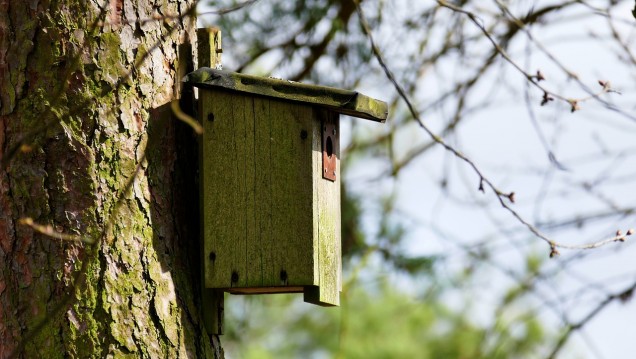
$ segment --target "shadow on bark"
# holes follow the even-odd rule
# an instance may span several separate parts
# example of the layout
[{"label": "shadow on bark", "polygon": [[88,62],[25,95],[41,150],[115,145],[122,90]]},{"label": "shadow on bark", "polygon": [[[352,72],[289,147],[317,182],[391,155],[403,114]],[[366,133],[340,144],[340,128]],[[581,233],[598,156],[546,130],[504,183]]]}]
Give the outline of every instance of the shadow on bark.
[{"label": "shadow on bark", "polygon": [[[191,127],[184,123],[175,119],[169,103],[152,110],[148,127],[147,159],[148,163],[148,177],[151,199],[150,213],[153,232],[153,245],[164,273],[170,272],[173,280],[178,304],[181,309],[181,316],[180,320],[186,341],[191,341],[197,349],[196,357],[205,357],[211,354],[209,344],[214,347],[215,357],[219,357],[220,346],[217,336],[208,337],[204,332],[201,313],[202,304],[200,294],[201,288],[200,265],[200,223],[198,169],[198,137]],[[191,89],[186,88],[182,94],[181,107],[186,111],[193,108],[193,97]],[[162,320],[154,308],[149,309],[158,322]]]}]

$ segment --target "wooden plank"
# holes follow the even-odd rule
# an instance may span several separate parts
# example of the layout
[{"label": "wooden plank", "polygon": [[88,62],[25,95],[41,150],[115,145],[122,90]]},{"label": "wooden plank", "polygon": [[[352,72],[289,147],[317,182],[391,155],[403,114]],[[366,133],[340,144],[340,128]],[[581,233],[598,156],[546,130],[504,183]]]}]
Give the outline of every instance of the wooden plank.
[{"label": "wooden plank", "polygon": [[[205,285],[210,257],[210,253],[205,250],[206,245],[206,229],[209,230],[210,225],[205,225],[206,221],[205,218],[204,175],[203,155],[204,139],[199,140],[200,198],[200,242],[201,254],[200,258],[201,278],[204,283],[201,287],[201,294],[202,312],[204,325],[208,334],[215,334],[219,335],[223,333],[224,294],[221,290],[209,289]],[[198,59],[198,66],[206,66],[214,68],[221,68],[221,60],[220,53],[222,52],[221,41],[221,31],[217,29],[211,38],[209,29],[197,29],[197,41],[199,45],[197,49]],[[199,101],[198,109],[200,114],[199,119],[200,122],[208,121],[203,116],[204,101]],[[180,73],[177,78],[182,78]],[[191,55],[191,50],[187,52]]]},{"label": "wooden plank", "polygon": [[295,274],[288,266],[289,262],[288,253],[292,226],[297,225],[293,220],[293,213],[300,209],[294,206],[298,202],[293,202],[288,205],[288,195],[295,192],[292,185],[294,181],[293,174],[294,161],[288,154],[287,142],[289,134],[289,106],[275,101],[270,101],[272,148],[271,168],[272,172],[272,199],[274,206],[273,219],[274,236],[276,241],[274,258],[277,265],[274,275],[278,280],[277,285],[282,286],[287,285],[289,277],[295,278]]},{"label": "wooden plank", "polygon": [[247,157],[252,155],[246,147],[248,132],[247,117],[245,113],[244,96],[236,93],[229,93],[231,102],[232,116],[229,120],[232,124],[232,130],[226,135],[232,138],[232,147],[228,149],[221,155],[231,161],[231,170],[228,177],[223,176],[224,180],[230,187],[225,195],[230,198],[233,211],[233,221],[225,224],[226,226],[233,227],[232,236],[224,239],[234,244],[231,254],[233,266],[231,275],[234,279],[230,287],[244,287],[248,285],[247,278],[247,223],[248,211],[247,194],[248,190],[247,177]]},{"label": "wooden plank", "polygon": [[197,28],[197,50],[199,55],[198,62],[198,67],[220,68],[222,63],[221,59],[222,47],[221,39],[222,39],[221,29],[214,27],[209,28]]},{"label": "wooden plank", "polygon": [[238,182],[228,180],[239,171],[236,168],[236,155],[234,151],[234,127],[232,103],[233,95],[219,91],[202,91],[200,97],[204,127],[202,155],[202,199],[204,203],[204,254],[208,257],[205,276],[205,283],[207,288],[223,288],[232,286],[232,273],[237,263],[232,254],[235,250],[235,242],[239,235],[237,228],[234,224],[239,220],[236,208],[237,194],[239,190]]},{"label": "wooden plank", "polygon": [[203,319],[206,330],[209,334],[216,334],[218,335],[223,334],[224,302],[224,291],[218,290],[203,288],[202,291],[202,302],[203,306],[202,311]]},{"label": "wooden plank", "polygon": [[258,243],[259,247],[257,251],[260,258],[260,265],[254,269],[260,271],[261,286],[273,286],[279,284],[278,273],[279,267],[274,263],[275,241],[273,234],[272,215],[273,217],[272,194],[271,157],[271,148],[273,140],[271,136],[271,126],[270,103],[268,99],[254,97],[253,102],[253,109],[255,120],[254,132],[255,142],[255,176],[255,201]]},{"label": "wooden plank", "polygon": [[242,295],[265,294],[269,294],[292,293],[302,293],[305,287],[299,286],[273,286],[271,287],[261,287],[239,288],[233,288],[228,290],[229,293],[234,294]]},{"label": "wooden plank", "polygon": [[[243,197],[244,195],[245,209],[245,281],[241,284],[248,287],[255,286],[262,286],[261,255],[261,245],[258,232],[256,215],[257,217],[256,200],[256,171],[257,173],[255,138],[256,120],[254,110],[254,98],[251,96],[241,96],[240,106],[243,108],[243,124],[242,129],[243,135],[243,142],[241,146],[243,159],[241,161],[243,164],[244,188]],[[241,130],[236,132],[240,134]]]},{"label": "wooden plank", "polygon": [[313,280],[313,268],[311,252],[312,209],[311,204],[311,142],[301,138],[301,132],[309,129],[311,125],[311,116],[299,115],[299,105],[271,99],[270,104],[271,128],[271,136],[272,140],[271,153],[273,221],[273,232],[276,239],[274,247],[276,251],[275,262],[278,266],[278,285],[305,285]]},{"label": "wooden plank", "polygon": [[[293,267],[294,272],[298,273],[298,280],[290,280],[290,285],[305,285],[314,281],[313,258],[313,191],[312,187],[313,169],[311,164],[312,160],[312,140],[309,134],[316,119],[314,110],[311,106],[294,104],[292,114],[294,120],[290,136],[292,141],[293,155],[296,160],[296,165],[300,170],[297,174],[295,186],[299,189],[295,200],[300,201],[300,213],[298,217],[298,224],[294,226],[291,242],[296,253],[288,253],[294,258]],[[303,133],[307,133],[306,138]]]},{"label": "wooden plank", "polygon": [[[224,293],[218,290],[208,288],[207,284],[208,270],[208,266],[212,265],[209,250],[210,246],[215,245],[207,240],[208,236],[206,232],[210,230],[210,224],[206,225],[205,192],[205,168],[203,160],[203,154],[204,140],[202,137],[199,142],[199,182],[200,186],[199,190],[200,196],[199,204],[200,214],[200,277],[202,281],[201,290],[202,315],[205,328],[208,334],[215,334],[219,335],[223,333]],[[206,101],[198,101],[198,113],[209,113],[210,109],[205,105]],[[206,127],[204,122],[204,128]]]},{"label": "wooden plank", "polygon": [[270,121],[270,167],[265,170],[270,170],[272,215],[272,228],[273,242],[270,248],[273,265],[273,270],[266,282],[272,282],[279,286],[287,284],[287,276],[281,281],[281,275],[289,276],[290,274],[286,259],[288,246],[287,240],[290,235],[290,226],[294,225],[291,215],[299,210],[291,203],[290,207],[285,203],[288,195],[294,190],[290,186],[288,166],[294,166],[290,161],[285,144],[288,133],[287,121],[288,107],[275,101],[269,101],[270,109],[269,115]]},{"label": "wooden plank", "polygon": [[[320,121],[315,121],[313,129],[313,154],[312,159],[313,175],[314,247],[314,252],[317,259],[317,264],[314,268],[318,283],[311,287],[306,288],[304,298],[306,302],[326,306],[332,306],[339,305],[339,300],[341,288],[341,254],[340,201],[340,154],[339,141],[337,141],[334,150],[336,157],[336,176],[337,180],[333,182],[322,177],[322,134],[324,126]],[[318,118],[335,120],[335,127],[339,136],[339,122],[337,114],[323,110],[317,109]]]}]

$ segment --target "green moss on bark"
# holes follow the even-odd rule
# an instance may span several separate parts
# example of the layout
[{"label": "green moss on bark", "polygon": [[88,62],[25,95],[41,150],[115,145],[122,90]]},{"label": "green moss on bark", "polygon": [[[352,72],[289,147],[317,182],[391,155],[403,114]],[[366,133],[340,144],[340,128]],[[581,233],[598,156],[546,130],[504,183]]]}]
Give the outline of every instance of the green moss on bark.
[{"label": "green moss on bark", "polygon": [[[16,285],[0,294],[0,300],[18,313],[15,319],[4,323],[12,328],[0,340],[0,347],[31,334],[40,322],[47,320],[42,330],[29,339],[23,351],[24,357],[157,357],[214,356],[214,351],[199,325],[190,265],[183,252],[192,238],[180,238],[173,215],[184,209],[175,206],[176,191],[172,182],[175,160],[175,144],[170,121],[164,124],[167,128],[153,145],[155,153],[144,160],[149,116],[170,100],[171,82],[176,61],[172,50],[186,35],[180,27],[169,33],[170,27],[149,25],[144,33],[134,31],[132,40],[140,42],[134,58],[140,62],[135,69],[129,44],[122,43],[121,36],[128,18],[119,27],[103,26],[92,32],[87,27],[95,15],[89,10],[90,4],[79,0],[64,0],[40,5],[40,15],[14,22],[34,31],[33,47],[12,76],[12,84],[25,77],[23,94],[13,93],[17,107],[7,122],[8,145],[19,143],[22,135],[45,125],[45,130],[34,132],[12,163],[8,172],[15,222],[26,215],[56,230],[96,240],[94,245],[63,242],[36,234],[28,227],[18,226],[14,240],[16,257],[9,265],[15,269]],[[145,1],[134,2],[135,11],[124,16],[150,17],[158,5]],[[155,38],[163,41],[152,57],[145,58],[147,50],[154,46]],[[176,2],[170,1],[160,10],[174,14]],[[54,313],[55,308],[66,301],[69,294],[73,303]],[[129,191],[123,188],[138,171],[138,175]],[[103,21],[112,21],[110,9]]]}]

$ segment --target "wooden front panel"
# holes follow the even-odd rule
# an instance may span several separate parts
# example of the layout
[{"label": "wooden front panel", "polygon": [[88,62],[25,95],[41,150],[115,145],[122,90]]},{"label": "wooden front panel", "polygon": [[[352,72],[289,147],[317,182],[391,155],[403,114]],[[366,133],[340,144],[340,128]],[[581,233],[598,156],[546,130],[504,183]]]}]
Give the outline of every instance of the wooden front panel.
[{"label": "wooden front panel", "polygon": [[312,136],[315,112],[309,107],[261,97],[247,96],[237,93],[200,89],[200,116],[204,123],[201,173],[204,231],[205,285],[209,288],[239,288],[312,285],[316,283],[314,261],[314,208],[311,203],[315,199],[312,182]]}]

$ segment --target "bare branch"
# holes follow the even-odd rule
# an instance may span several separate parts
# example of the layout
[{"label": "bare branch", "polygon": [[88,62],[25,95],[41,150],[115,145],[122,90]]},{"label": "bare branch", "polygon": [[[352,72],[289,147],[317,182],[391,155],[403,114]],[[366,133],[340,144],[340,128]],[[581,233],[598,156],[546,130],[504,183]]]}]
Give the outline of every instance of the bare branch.
[{"label": "bare branch", "polygon": [[[515,192],[504,192],[498,189],[483,173],[472,160],[438,136],[423,121],[403,88],[398,82],[386,63],[372,36],[370,28],[358,1],[355,1],[356,7],[362,28],[365,34],[369,39],[373,53],[383,70],[385,74],[407,106],[411,114],[418,124],[431,138],[435,142],[454,155],[468,164],[479,177],[479,190],[484,192],[484,183],[495,194],[501,206],[510,213],[533,234],[547,243],[550,247],[550,258],[559,255],[557,248],[571,249],[591,249],[615,242],[622,242],[626,239],[620,235],[587,244],[575,245],[562,244],[551,239],[523,217],[507,203],[504,198],[514,204],[515,200]],[[547,94],[552,94],[542,87],[538,82],[545,78],[539,70],[536,75],[528,74],[508,56],[506,52],[492,37],[478,20],[477,16],[472,13],[459,8],[444,1],[438,0],[439,5],[467,15],[471,21],[477,25],[501,55],[519,71],[524,74],[529,81]],[[578,102],[587,100],[589,98],[579,99],[568,99],[556,94],[551,95],[571,104],[572,111],[578,109]],[[602,93],[608,92],[609,83],[607,87],[602,84],[603,88]]]},{"label": "bare branch", "polygon": [[561,337],[550,354],[546,358],[551,359],[555,358],[562,349],[572,334],[581,329],[610,304],[616,300],[625,301],[631,298],[636,288],[636,281],[631,286],[620,292],[610,295],[589,312],[584,318],[577,322],[568,325],[565,333]]}]

